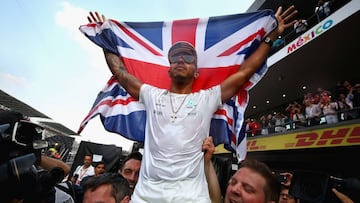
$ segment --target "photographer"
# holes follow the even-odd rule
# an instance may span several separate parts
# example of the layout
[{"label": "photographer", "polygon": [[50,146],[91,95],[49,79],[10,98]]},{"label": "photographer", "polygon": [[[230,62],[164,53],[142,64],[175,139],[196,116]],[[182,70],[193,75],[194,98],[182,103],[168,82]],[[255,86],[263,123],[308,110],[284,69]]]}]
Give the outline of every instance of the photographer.
[{"label": "photographer", "polygon": [[[358,193],[360,189],[360,181],[355,178],[347,178],[345,179],[332,176],[328,176],[327,174],[321,172],[309,171],[297,170],[293,172],[274,173],[275,177],[281,185],[281,190],[279,199],[278,203],[301,202],[322,202],[326,203],[330,202],[349,203],[355,203],[350,197],[351,196],[356,200],[359,198],[359,195],[352,196],[353,195]],[[345,190],[346,194],[342,192]]]},{"label": "photographer", "polygon": [[[41,155],[41,160],[40,167],[45,170],[43,172],[46,174],[53,173],[53,174],[53,175],[48,176],[50,180],[46,180],[50,183],[49,187],[54,189],[53,190],[54,194],[50,194],[48,198],[55,198],[54,202],[60,202],[73,203],[75,202],[74,197],[75,195],[71,186],[62,183],[61,181],[69,174],[71,169],[70,168],[66,163],[61,160],[44,155]],[[54,201],[51,199],[45,202],[52,202]],[[51,183],[51,179],[55,180],[56,181]],[[54,174],[56,170],[57,171],[57,175]]]},{"label": "photographer", "polygon": [[31,122],[19,112],[0,110],[0,183],[4,186],[0,193],[0,198],[2,202],[45,202],[47,203],[58,202],[60,197],[62,202],[74,202],[70,196],[58,191],[55,187],[64,177],[64,176],[70,172],[70,167],[60,160],[55,159],[42,155],[42,151],[49,146],[45,138],[45,130],[43,127]]}]

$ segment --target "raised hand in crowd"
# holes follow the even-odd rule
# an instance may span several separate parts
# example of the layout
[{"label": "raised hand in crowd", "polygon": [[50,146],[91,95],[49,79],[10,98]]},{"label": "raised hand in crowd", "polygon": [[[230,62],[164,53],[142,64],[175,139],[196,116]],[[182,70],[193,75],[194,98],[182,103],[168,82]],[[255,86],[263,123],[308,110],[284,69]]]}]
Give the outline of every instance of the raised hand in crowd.
[{"label": "raised hand in crowd", "polygon": [[211,135],[204,140],[202,147],[202,151],[204,151],[204,161],[205,173],[208,184],[209,193],[210,197],[212,203],[221,203],[222,199],[221,197],[221,193],[220,184],[219,184],[215,169],[213,165],[211,160],[212,156],[215,151],[215,147]]}]

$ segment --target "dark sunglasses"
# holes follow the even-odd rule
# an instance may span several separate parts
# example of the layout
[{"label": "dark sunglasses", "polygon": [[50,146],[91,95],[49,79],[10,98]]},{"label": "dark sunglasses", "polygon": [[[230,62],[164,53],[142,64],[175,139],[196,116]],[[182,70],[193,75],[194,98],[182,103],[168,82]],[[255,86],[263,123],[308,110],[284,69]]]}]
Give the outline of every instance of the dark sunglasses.
[{"label": "dark sunglasses", "polygon": [[185,63],[194,63],[195,61],[195,57],[192,55],[177,55],[169,57],[170,64],[171,63],[178,63],[180,61],[180,57],[182,58]]}]

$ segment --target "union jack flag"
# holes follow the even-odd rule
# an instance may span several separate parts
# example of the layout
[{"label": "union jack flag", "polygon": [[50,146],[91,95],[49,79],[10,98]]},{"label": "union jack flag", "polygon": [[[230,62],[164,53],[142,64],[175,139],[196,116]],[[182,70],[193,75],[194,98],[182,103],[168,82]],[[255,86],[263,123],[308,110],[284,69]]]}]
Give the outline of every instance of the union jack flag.
[{"label": "union jack flag", "polygon": [[[240,14],[159,22],[121,22],[111,19],[101,24],[97,23],[92,23],[80,26],[80,31],[93,42],[99,46],[121,56],[128,71],[144,82],[167,90],[170,86],[170,79],[168,75],[169,64],[167,54],[172,44],[179,41],[186,41],[195,46],[198,56],[198,66],[200,75],[193,87],[193,92],[219,84],[230,75],[239,70],[243,61],[253,53],[259,45],[261,40],[277,26],[276,18],[271,10],[258,11]],[[128,94],[124,88],[119,85],[112,76],[104,88],[98,95],[90,111],[80,125],[79,134],[90,120],[99,114],[106,131],[117,133],[131,140],[144,142],[146,116],[144,106]],[[214,115],[211,124],[210,134],[213,138],[215,145],[223,143],[225,148],[237,154],[238,162],[246,158],[246,137],[242,129],[245,109],[248,103],[248,92],[264,75],[268,70],[265,62],[236,95],[222,106]]]}]

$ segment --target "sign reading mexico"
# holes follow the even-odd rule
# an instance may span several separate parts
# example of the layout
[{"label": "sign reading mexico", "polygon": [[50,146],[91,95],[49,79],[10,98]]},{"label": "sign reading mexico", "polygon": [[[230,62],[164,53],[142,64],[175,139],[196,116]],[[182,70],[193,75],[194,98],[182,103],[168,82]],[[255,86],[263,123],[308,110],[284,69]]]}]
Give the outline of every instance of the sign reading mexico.
[{"label": "sign reading mexico", "polygon": [[292,133],[282,135],[267,137],[261,137],[252,139],[250,137],[247,142],[247,149],[249,152],[254,151],[283,150],[294,149],[315,148],[330,147],[349,146],[360,145],[360,124],[353,124],[349,125],[335,127],[302,132]]}]

